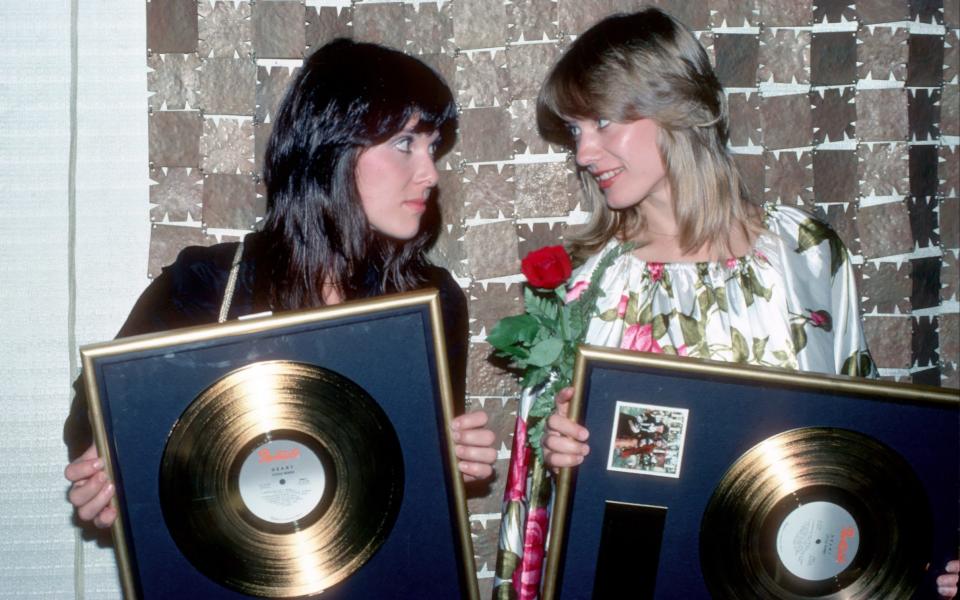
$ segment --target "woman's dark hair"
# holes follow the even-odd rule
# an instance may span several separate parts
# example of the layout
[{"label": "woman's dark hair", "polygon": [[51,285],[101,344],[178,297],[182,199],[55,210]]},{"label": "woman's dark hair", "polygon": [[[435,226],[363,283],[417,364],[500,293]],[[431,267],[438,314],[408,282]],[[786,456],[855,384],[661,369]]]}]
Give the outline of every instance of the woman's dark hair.
[{"label": "woman's dark hair", "polygon": [[436,156],[442,155],[453,144],[457,122],[456,106],[449,88],[434,70],[413,57],[378,45],[337,39],[318,49],[306,59],[278,108],[264,159],[264,178],[267,194],[267,212],[262,229],[270,254],[272,279],[270,297],[274,310],[322,306],[323,285],[336,285],[344,300],[411,289],[422,283],[426,251],[439,233],[440,218],[434,191],[416,237],[402,242],[385,237],[369,227],[359,197],[355,174],[358,157],[363,150],[383,142],[402,130],[412,117],[419,117],[414,132],[439,132]]}]

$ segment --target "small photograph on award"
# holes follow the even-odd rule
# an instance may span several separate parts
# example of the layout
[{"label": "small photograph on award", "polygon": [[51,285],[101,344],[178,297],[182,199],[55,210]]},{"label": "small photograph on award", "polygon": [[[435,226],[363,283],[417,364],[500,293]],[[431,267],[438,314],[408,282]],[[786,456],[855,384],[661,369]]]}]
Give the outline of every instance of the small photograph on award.
[{"label": "small photograph on award", "polygon": [[686,409],[618,401],[616,405],[608,464],[609,470],[640,474],[679,478],[684,440],[688,418],[688,410]]}]

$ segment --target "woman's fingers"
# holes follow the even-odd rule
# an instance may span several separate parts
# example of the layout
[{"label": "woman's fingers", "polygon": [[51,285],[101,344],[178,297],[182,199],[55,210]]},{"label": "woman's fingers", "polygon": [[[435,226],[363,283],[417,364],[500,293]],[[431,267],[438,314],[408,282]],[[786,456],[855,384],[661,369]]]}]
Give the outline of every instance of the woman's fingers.
[{"label": "woman's fingers", "polygon": [[589,433],[587,429],[575,423],[567,417],[560,414],[554,414],[547,418],[546,430],[548,434],[558,434],[562,436],[566,436],[581,442],[586,442],[589,437]]},{"label": "woman's fingers", "polygon": [[[110,501],[114,494],[114,485],[104,480],[100,484],[98,491],[84,503],[81,505],[77,506],[77,514],[80,519],[84,521],[93,521],[99,527],[105,527],[112,523],[115,516],[115,511],[111,510],[113,517],[107,522],[109,515],[101,515],[101,511],[108,507]],[[88,483],[80,487],[82,488],[90,486],[92,482],[88,481]]]},{"label": "woman's fingers", "polygon": [[480,428],[486,425],[488,420],[487,414],[481,410],[470,412],[454,418],[451,423],[451,428],[455,431],[461,431]]},{"label": "woman's fingers", "polygon": [[103,462],[99,459],[95,445],[91,445],[84,453],[72,462],[65,468],[64,475],[69,481],[78,482],[85,480],[102,471],[103,467]]}]

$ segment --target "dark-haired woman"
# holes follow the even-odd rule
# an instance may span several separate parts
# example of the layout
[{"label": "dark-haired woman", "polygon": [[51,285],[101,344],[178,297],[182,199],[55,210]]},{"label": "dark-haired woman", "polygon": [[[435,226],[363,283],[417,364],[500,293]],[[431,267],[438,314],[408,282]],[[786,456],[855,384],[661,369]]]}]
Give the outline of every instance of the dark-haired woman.
[{"label": "dark-haired woman", "polygon": [[[333,305],[345,301],[431,286],[439,289],[455,396],[463,404],[467,335],[466,303],[462,292],[448,272],[429,263],[424,254],[435,239],[440,224],[435,161],[454,141],[458,113],[450,90],[435,72],[415,58],[377,45],[336,40],[319,49],[306,60],[278,109],[265,157],[264,170],[268,207],[261,231],[247,235],[243,242],[186,248],[143,293],[120,332],[120,337],[233,319],[246,315]],[[104,528],[117,518],[109,501],[115,492],[92,445],[84,400],[78,397],[65,429],[72,461],[64,473],[73,484],[68,495],[80,519]],[[496,453],[483,411],[458,416],[451,424],[461,473],[467,481],[490,477]]]}]

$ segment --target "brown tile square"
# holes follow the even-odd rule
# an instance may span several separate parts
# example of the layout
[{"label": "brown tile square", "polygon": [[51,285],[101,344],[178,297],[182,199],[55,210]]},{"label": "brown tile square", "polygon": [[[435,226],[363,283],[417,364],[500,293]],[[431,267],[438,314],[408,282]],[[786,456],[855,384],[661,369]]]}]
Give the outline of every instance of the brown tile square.
[{"label": "brown tile square", "polygon": [[463,175],[459,170],[440,170],[437,188],[439,205],[441,213],[442,224],[462,226],[465,213],[465,196],[462,183]]},{"label": "brown tile square", "polygon": [[432,68],[450,87],[455,93],[456,69],[455,59],[452,54],[438,53],[433,54],[425,54],[417,56],[417,58]]},{"label": "brown tile square", "polygon": [[905,143],[887,144],[878,143],[872,145],[862,144],[858,146],[858,176],[861,182],[861,195],[869,195],[886,196],[898,194],[903,195],[909,192],[909,162],[907,148]]},{"label": "brown tile square", "polygon": [[[499,519],[481,520],[470,520],[472,540],[476,566],[480,570],[494,571],[499,535],[499,529],[500,523]],[[471,514],[480,514],[499,513],[497,507],[502,500],[502,496],[495,499],[486,495],[481,498],[469,498],[468,507]]]},{"label": "brown tile square", "polygon": [[862,281],[859,291],[863,299],[861,305],[864,311],[870,313],[875,312],[890,314],[897,310],[902,314],[908,314],[911,309],[910,297],[912,289],[909,264],[905,262],[898,267],[896,263],[880,263],[876,265],[869,262],[864,264]]},{"label": "brown tile square", "polygon": [[501,221],[468,227],[465,234],[464,244],[467,255],[470,259],[470,271],[473,277],[479,280],[510,275],[519,273],[519,260],[517,254],[517,237],[512,221]]},{"label": "brown tile square", "polygon": [[759,23],[759,11],[756,0],[708,0],[708,5],[711,12],[710,23],[711,27],[720,27],[724,26],[731,27],[754,26]]},{"label": "brown tile square", "polygon": [[914,247],[910,225],[909,213],[905,204],[900,201],[886,204],[863,207],[859,207],[858,218],[858,226],[860,233],[862,254],[866,259],[870,259],[907,253],[911,252]]},{"label": "brown tile square", "polygon": [[464,210],[464,216],[469,219],[476,218],[490,219],[501,218],[511,219],[515,217],[514,201],[516,196],[515,173],[515,165],[504,165],[499,171],[496,165],[466,166],[462,177],[463,195],[465,201]]},{"label": "brown tile square", "polygon": [[958,75],[960,75],[960,38],[956,30],[948,30],[943,39],[942,83],[956,83]]},{"label": "brown tile square", "polygon": [[298,0],[274,0],[266,2],[257,2],[252,8],[253,45],[257,58],[284,58],[291,59],[303,57],[306,44],[305,35],[306,16],[304,5]]},{"label": "brown tile square", "polygon": [[943,24],[943,19],[942,11],[943,7],[943,0],[909,0],[910,7],[910,20],[926,24]]},{"label": "brown tile square", "polygon": [[815,0],[813,12],[815,23],[821,23],[825,21],[831,23],[837,23],[843,20],[852,21],[856,19],[856,13],[853,4],[848,0]]},{"label": "brown tile square", "polygon": [[204,177],[203,192],[203,223],[206,228],[252,229],[256,222],[256,218],[263,215],[263,209],[257,205],[256,185],[252,177],[243,175],[209,174]]},{"label": "brown tile square", "polygon": [[272,132],[272,123],[255,123],[253,128],[254,130],[254,173],[258,176],[262,176],[265,155],[270,136]]},{"label": "brown tile square", "polygon": [[353,29],[351,24],[353,12],[352,7],[339,7],[323,6],[319,7],[307,6],[305,10],[305,43],[310,49],[315,49],[338,37],[352,37]]},{"label": "brown tile square", "polygon": [[467,256],[464,246],[464,227],[460,224],[448,224],[441,229],[440,235],[428,254],[429,260],[434,264],[448,270],[458,277],[468,277]]},{"label": "brown tile square", "polygon": [[286,91],[291,80],[297,73],[299,69],[280,66],[274,66],[268,67],[258,66],[255,97],[255,118],[258,123],[273,123],[275,112]]},{"label": "brown tile square", "polygon": [[195,54],[152,54],[147,56],[147,64],[152,71],[147,74],[148,90],[155,93],[149,97],[149,105],[152,110],[173,110],[194,109],[198,108],[199,70],[201,63]]},{"label": "brown tile square", "polygon": [[503,106],[508,100],[509,77],[506,53],[502,51],[491,52],[487,51],[479,51],[470,53],[461,53],[454,58],[456,65],[455,85],[458,104],[464,108]]},{"label": "brown tile square", "polygon": [[944,84],[942,89],[940,123],[941,134],[948,136],[960,136],[960,85],[956,84]]},{"label": "brown tile square", "polygon": [[524,98],[535,99],[538,95],[540,86],[546,77],[548,71],[560,55],[557,47],[553,42],[540,44],[533,44],[511,45],[506,50],[510,87],[510,98],[515,99]]},{"label": "brown tile square", "polygon": [[756,93],[749,94],[737,93],[732,93],[727,95],[729,119],[730,142],[731,146],[743,146],[758,145],[762,143],[761,127],[760,96]]},{"label": "brown tile square", "polygon": [[456,47],[463,49],[470,49],[503,47],[507,38],[507,17],[505,4],[500,2],[490,2],[486,0],[458,0],[452,6],[454,36]]},{"label": "brown tile square", "polygon": [[695,38],[700,44],[703,47],[712,68],[716,69],[715,34],[711,31],[695,31],[694,34]]},{"label": "brown tile square", "polygon": [[507,37],[510,42],[525,41],[537,41],[547,39],[557,39],[559,35],[559,30],[556,24],[559,18],[558,4],[556,0],[527,0],[523,2],[514,2],[506,5],[507,21]]},{"label": "brown tile square", "polygon": [[148,115],[149,143],[149,159],[152,166],[189,167],[197,167],[200,161],[199,148],[199,141],[202,129],[202,122],[198,111],[158,111]]},{"label": "brown tile square", "polygon": [[812,123],[810,99],[807,93],[781,96],[766,97],[761,100],[761,113],[763,118],[764,140],[764,148],[771,149],[798,148],[812,145]]},{"label": "brown tile square", "polygon": [[908,21],[910,16],[909,9],[909,0],[888,0],[883,2],[871,1],[864,1],[856,2],[856,8],[859,19],[863,24],[873,24],[903,21]]},{"label": "brown tile square", "polygon": [[214,236],[208,235],[199,227],[153,223],[151,227],[150,244],[148,268],[148,277],[155,278],[161,273],[163,267],[172,264],[181,250],[186,247],[194,245],[207,246],[214,244],[217,240]]},{"label": "brown tile square", "polygon": [[858,32],[859,43],[857,48],[858,70],[858,75],[861,79],[865,79],[869,76],[874,80],[888,80],[892,78],[898,81],[905,81],[907,73],[908,47],[907,43],[909,35],[908,29],[901,28],[875,27],[872,33],[869,28],[863,27]]},{"label": "brown tile square", "polygon": [[511,157],[510,116],[506,109],[501,107],[491,107],[463,110],[460,119],[460,129],[459,146],[463,159],[468,162],[506,160]]},{"label": "brown tile square", "polygon": [[813,14],[813,0],[758,0],[761,21],[765,26],[774,27],[795,27],[811,25]]},{"label": "brown tile square", "polygon": [[523,304],[521,284],[517,283],[506,284],[502,283],[473,283],[468,290],[470,326],[470,336],[483,336],[488,335],[494,326],[502,319],[508,316],[517,315],[523,313]]},{"label": "brown tile square", "polygon": [[204,63],[200,76],[201,106],[206,114],[253,116],[256,100],[256,87],[257,67],[253,60],[245,58],[209,58]]},{"label": "brown tile square", "polygon": [[944,360],[953,363],[960,361],[960,315],[953,313],[945,313],[940,315],[939,319],[939,327],[940,353]]},{"label": "brown tile square", "polygon": [[939,123],[940,119],[940,107],[941,95],[940,90],[935,89],[931,90],[916,88],[907,88],[908,104],[909,139],[917,141],[934,140],[940,137]]},{"label": "brown tile square", "polygon": [[194,221],[199,221],[201,217],[201,212],[203,189],[202,177],[197,169],[171,167],[169,168],[150,168],[150,178],[154,183],[149,187],[150,217],[151,222],[161,222],[167,219],[172,222],[185,222],[189,218]]},{"label": "brown tile square", "polygon": [[519,241],[518,250],[518,255],[521,259],[531,252],[538,249],[548,246],[562,245],[567,227],[565,223],[526,223],[515,225]]},{"label": "brown tile square", "polygon": [[894,368],[905,369],[911,367],[912,323],[910,317],[900,316],[868,316],[863,319],[864,332],[868,347],[876,364],[880,368]]},{"label": "brown tile square", "polygon": [[960,28],[960,0],[943,0],[943,19],[944,23],[948,29],[955,29]]},{"label": "brown tile square", "polygon": [[812,153],[808,152],[802,152],[799,157],[792,151],[779,152],[779,158],[772,152],[764,152],[765,166],[764,181],[765,189],[764,200],[770,202],[801,206],[812,207],[814,179]]},{"label": "brown tile square", "polygon": [[960,248],[960,201],[956,198],[946,198],[939,201],[939,235],[941,243],[941,247],[945,249],[955,249]]},{"label": "brown tile square", "polygon": [[908,102],[906,90],[902,89],[868,89],[860,90],[857,95],[857,136],[864,141],[906,141],[909,135],[908,110]]},{"label": "brown tile square", "polygon": [[515,168],[516,194],[516,210],[518,218],[554,217],[563,216],[567,214],[569,204],[567,196],[568,171],[565,163],[538,163],[536,164],[518,164]]},{"label": "brown tile square", "polygon": [[[470,344],[469,353],[467,379],[467,394],[477,396],[510,396],[518,394],[520,390],[517,377],[503,368],[503,361],[492,357],[493,348],[489,344],[481,343]],[[497,364],[493,364],[493,360],[497,360]]]},{"label": "brown tile square", "polygon": [[197,0],[153,0],[146,5],[147,31],[147,50],[154,53],[196,53],[198,32],[197,19]]},{"label": "brown tile square", "polygon": [[200,139],[201,167],[205,173],[238,174],[254,175],[254,157],[255,153],[252,121],[224,117],[218,119],[208,118],[204,119],[203,134]]},{"label": "brown tile square", "polygon": [[[690,29],[696,31],[708,29],[710,25],[710,8],[706,1],[692,2],[688,0],[655,0],[653,3],[663,10],[672,15]],[[638,2],[634,0],[620,0],[617,10],[621,12],[629,12],[636,9],[638,4],[648,4],[652,2]]]},{"label": "brown tile square", "polygon": [[842,90],[831,89],[812,91],[809,95],[812,106],[813,140],[816,145],[825,142],[835,142],[853,138],[856,132],[855,125],[857,118],[857,106],[855,102],[855,90],[851,87]]},{"label": "brown tile square", "polygon": [[958,370],[955,363],[948,363],[945,358],[941,363],[941,378],[940,385],[946,388],[956,389],[960,388],[960,370]]},{"label": "brown tile square", "polygon": [[909,35],[908,47],[907,86],[940,86],[943,80],[943,68],[945,64],[944,47],[945,39],[938,35]]},{"label": "brown tile square", "polygon": [[935,198],[922,197],[918,198],[908,196],[907,200],[910,217],[913,240],[920,249],[939,245],[940,240],[938,232],[938,215],[939,201]]},{"label": "brown tile square", "polygon": [[755,87],[757,83],[757,72],[759,57],[759,37],[751,34],[716,34],[714,38],[714,50],[716,57],[716,73],[724,87]]},{"label": "brown tile square", "polygon": [[857,211],[853,204],[844,205],[838,204],[823,207],[825,216],[824,219],[838,235],[850,252],[855,255],[860,253],[859,231],[857,225],[856,217]]},{"label": "brown tile square", "polygon": [[249,58],[253,50],[251,41],[253,37],[250,2],[244,1],[235,3],[218,0],[214,3],[209,0],[199,0],[197,10],[199,15],[198,30],[199,41],[198,50],[201,57],[234,58],[235,54],[241,58]]},{"label": "brown tile square", "polygon": [[384,45],[401,51],[405,49],[406,27],[404,20],[404,8],[402,4],[395,3],[383,4],[364,4],[353,5],[353,35],[356,40]]},{"label": "brown tile square", "polygon": [[939,160],[938,167],[938,171],[939,185],[938,190],[940,195],[944,197],[957,197],[960,193],[960,150],[941,145],[938,149]]},{"label": "brown tile square", "polygon": [[442,52],[454,52],[451,2],[443,3],[442,8],[435,2],[422,2],[418,4],[404,4],[404,11],[406,22],[407,39],[406,52],[414,54],[432,54]]},{"label": "brown tile square", "polygon": [[793,83],[808,83],[810,79],[809,74],[811,54],[811,32],[788,29],[763,29],[760,36],[758,80],[762,82]]},{"label": "brown tile square", "polygon": [[[548,152],[550,146],[539,134],[536,123],[536,101],[531,99],[524,99],[511,102],[508,108],[510,115],[510,131],[513,151],[517,154],[531,153],[540,154]],[[562,150],[558,146],[555,150]]]},{"label": "brown tile square", "polygon": [[735,154],[733,157],[739,172],[749,192],[751,201],[756,204],[760,204],[764,197],[764,159],[762,155]]},{"label": "brown tile square", "polygon": [[811,61],[811,85],[847,85],[855,83],[857,79],[857,35],[853,32],[814,32],[811,37],[810,63]]},{"label": "brown tile square", "polygon": [[559,27],[561,34],[574,35],[582,33],[602,17],[616,12],[617,0],[558,0]]},{"label": "brown tile square", "polygon": [[859,194],[858,175],[858,159],[856,151],[838,150],[817,150],[813,155],[814,196],[817,202],[827,203],[838,202],[854,202]]}]

